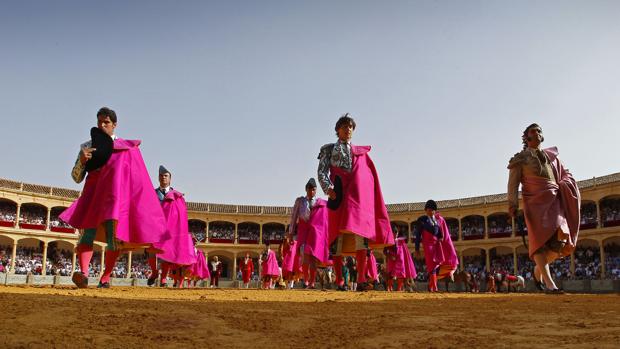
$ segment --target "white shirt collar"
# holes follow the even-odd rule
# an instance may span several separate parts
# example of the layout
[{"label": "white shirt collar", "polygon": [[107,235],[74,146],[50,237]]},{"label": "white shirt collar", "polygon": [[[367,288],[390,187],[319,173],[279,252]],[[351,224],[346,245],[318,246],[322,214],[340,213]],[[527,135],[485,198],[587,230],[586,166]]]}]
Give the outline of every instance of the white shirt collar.
[{"label": "white shirt collar", "polygon": [[168,186],[164,188],[160,187],[160,191],[165,192],[167,193],[170,189],[172,187]]}]

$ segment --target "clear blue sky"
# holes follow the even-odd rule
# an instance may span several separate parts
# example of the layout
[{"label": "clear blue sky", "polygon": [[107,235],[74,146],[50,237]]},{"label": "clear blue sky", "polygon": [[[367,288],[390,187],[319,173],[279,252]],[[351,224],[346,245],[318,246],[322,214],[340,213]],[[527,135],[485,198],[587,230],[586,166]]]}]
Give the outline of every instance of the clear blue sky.
[{"label": "clear blue sky", "polygon": [[142,151],[155,186],[158,164],[163,164],[173,172],[173,186],[186,193],[188,200],[236,204],[291,205],[310,176],[315,176],[320,145],[335,141],[333,126],[341,113],[351,112],[359,124],[352,142],[373,145],[371,154],[378,168],[386,202],[392,203],[454,198],[503,192],[506,188],[508,159],[521,148],[520,133],[531,121],[542,124],[548,146],[557,145],[562,159],[578,180],[620,171],[620,1],[238,1],[210,2],[104,1],[13,1],[0,4],[0,63],[1,177],[35,183],[80,189],[68,176],[81,142],[86,141],[98,107],[108,106],[118,111],[118,137],[143,140]]}]

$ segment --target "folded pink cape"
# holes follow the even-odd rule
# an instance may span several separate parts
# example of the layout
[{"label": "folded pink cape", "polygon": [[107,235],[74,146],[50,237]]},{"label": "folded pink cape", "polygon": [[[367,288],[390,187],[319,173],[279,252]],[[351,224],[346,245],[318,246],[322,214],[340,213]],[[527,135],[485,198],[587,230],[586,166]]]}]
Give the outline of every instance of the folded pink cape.
[{"label": "folded pink cape", "polygon": [[166,195],[161,205],[167,224],[167,229],[171,238],[154,244],[155,248],[164,252],[158,254],[158,257],[168,262],[180,265],[190,265],[196,263],[196,255],[192,238],[188,228],[187,209],[183,194],[175,190],[170,190]]},{"label": "folded pink cape", "polygon": [[311,212],[308,222],[300,220],[297,229],[298,232],[297,243],[304,246],[304,251],[302,252],[306,255],[311,255],[323,263],[327,263],[329,256],[328,227],[328,214],[327,201],[318,198],[317,201]]},{"label": "folded pink cape", "polygon": [[269,275],[274,276],[278,276],[280,275],[279,266],[277,260],[276,254],[273,250],[269,250],[268,253],[267,259],[262,262],[262,276],[266,276]]},{"label": "folded pink cape", "polygon": [[459,264],[458,257],[450,236],[448,227],[444,218],[437,212],[435,216],[443,235],[443,240],[440,240],[428,231],[424,230],[422,232],[422,241],[424,249],[424,254],[427,270],[429,273],[435,270],[438,266],[445,265],[456,266]]},{"label": "folded pink cape", "polygon": [[[88,174],[81,196],[67,209],[60,215],[61,219],[77,229],[97,228],[106,221],[111,220],[117,221],[116,238],[125,243],[122,247],[127,248],[147,246],[164,240],[169,237],[166,227],[166,221],[158,199],[154,191],[139,148],[140,140],[126,140],[118,138],[114,142],[114,149],[111,157],[107,163],[99,169]],[[106,242],[105,233],[97,231],[96,241]]]},{"label": "folded pink cape", "polygon": [[329,210],[329,242],[331,243],[343,232],[350,232],[368,239],[371,245],[376,248],[395,244],[389,218],[380,187],[378,175],[373,162],[369,156],[370,146],[357,146],[351,145],[352,161],[352,172],[347,172],[333,165],[330,169],[330,176],[333,183],[336,175],[341,177],[343,190],[343,199],[337,210]]},{"label": "folded pink cape", "polygon": [[543,149],[550,161],[557,184],[545,178],[531,176],[522,178],[522,188],[524,215],[528,230],[529,252],[530,257],[551,238],[560,228],[567,243],[561,252],[563,256],[570,255],[576,246],[579,232],[580,218],[580,193],[576,182],[569,171],[565,169],[558,157],[558,151],[556,147]]},{"label": "folded pink cape", "polygon": [[198,250],[196,255],[196,262],[190,266],[189,270],[191,275],[200,279],[210,279],[210,274],[206,259],[202,251]]}]

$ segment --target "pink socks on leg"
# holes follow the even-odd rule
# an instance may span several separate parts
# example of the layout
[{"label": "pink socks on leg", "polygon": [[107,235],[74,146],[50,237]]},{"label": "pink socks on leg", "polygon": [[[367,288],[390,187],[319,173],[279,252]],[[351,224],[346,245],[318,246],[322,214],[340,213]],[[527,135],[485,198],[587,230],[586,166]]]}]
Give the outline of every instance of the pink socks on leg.
[{"label": "pink socks on leg", "polygon": [[117,259],[120,254],[120,251],[108,251],[106,252],[105,261],[105,268],[100,281],[102,283],[109,282],[110,280],[110,276],[114,268]]}]

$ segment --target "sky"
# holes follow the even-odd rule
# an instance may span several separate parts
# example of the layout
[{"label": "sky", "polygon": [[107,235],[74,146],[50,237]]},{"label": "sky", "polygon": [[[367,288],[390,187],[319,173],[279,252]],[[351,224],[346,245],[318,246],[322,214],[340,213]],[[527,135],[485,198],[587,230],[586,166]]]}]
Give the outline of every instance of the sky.
[{"label": "sky", "polygon": [[352,143],[371,146],[386,203],[451,199],[506,192],[508,159],[521,149],[521,133],[532,121],[542,125],[546,146],[559,146],[560,157],[578,180],[620,172],[620,2],[614,1],[203,1],[59,1],[22,1],[0,2],[0,166],[0,177],[31,183],[81,189],[69,176],[81,143],[87,140],[99,107],[108,106],[118,113],[117,137],[142,140],[141,150],[155,187],[160,163],[172,172],[173,187],[185,193],[188,201],[258,205],[291,205],[296,197],[304,194],[306,180],[316,176],[320,146],[336,141],[334,126],[340,116],[349,111],[357,123]]}]

